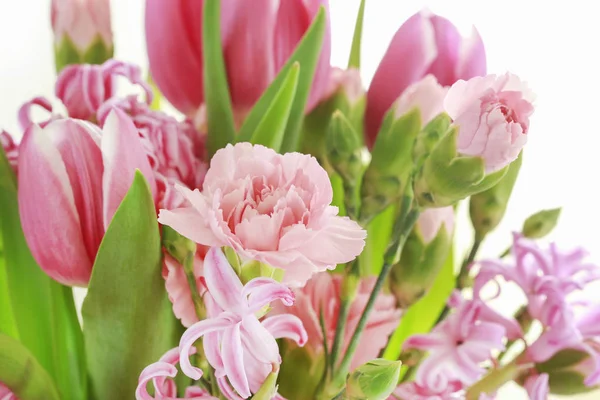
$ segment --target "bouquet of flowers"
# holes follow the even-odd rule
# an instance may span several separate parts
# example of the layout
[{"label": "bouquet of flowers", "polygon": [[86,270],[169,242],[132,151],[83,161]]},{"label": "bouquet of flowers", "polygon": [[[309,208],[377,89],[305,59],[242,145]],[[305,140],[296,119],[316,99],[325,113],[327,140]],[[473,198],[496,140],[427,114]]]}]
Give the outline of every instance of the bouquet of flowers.
[{"label": "bouquet of flowers", "polygon": [[[546,399],[550,393],[574,394],[595,389],[600,382],[600,308],[584,295],[600,276],[600,268],[587,261],[585,251],[538,242],[555,227],[560,210],[543,210],[527,219],[508,250],[495,259],[480,259],[478,249],[503,218],[518,175],[534,109],[534,95],[520,78],[510,73],[487,75],[484,45],[476,30],[464,38],[449,20],[424,10],[405,21],[394,36],[367,90],[362,87],[359,70],[365,1],[361,1],[347,69],[330,67],[331,39],[328,0],[146,0],[145,19],[150,76],[143,76],[140,67],[114,59],[108,0],[52,0],[57,72],[54,100],[36,96],[17,112],[23,132],[15,137],[3,131],[0,158],[0,396],[1,400],[240,399],[270,400],[492,399],[508,381],[523,385],[532,400]],[[463,262],[453,249],[455,209],[460,201],[468,201],[474,233],[472,249]],[[524,295],[522,307],[502,315],[495,305],[505,281],[518,286]],[[82,304],[75,304],[72,287],[88,288]],[[164,112],[166,100],[181,113],[177,117]],[[33,121],[32,108],[48,113]]]}]

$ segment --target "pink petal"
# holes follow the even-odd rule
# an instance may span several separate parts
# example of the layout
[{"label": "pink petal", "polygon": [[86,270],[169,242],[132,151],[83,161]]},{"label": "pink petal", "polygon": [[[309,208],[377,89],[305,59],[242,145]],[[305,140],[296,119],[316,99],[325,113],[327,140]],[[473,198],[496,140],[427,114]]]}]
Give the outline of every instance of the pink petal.
[{"label": "pink petal", "polygon": [[233,387],[243,398],[247,398],[251,396],[249,385],[244,367],[243,356],[244,351],[242,345],[240,328],[240,324],[234,324],[223,331],[222,343],[221,350],[225,373],[229,381]]},{"label": "pink petal", "polygon": [[436,15],[432,15],[428,18],[434,28],[437,51],[437,57],[430,66],[428,72],[435,76],[442,86],[450,86],[458,79],[455,75],[455,67],[458,63],[460,46],[461,46],[462,38],[456,27],[447,19]]},{"label": "pink petal", "polygon": [[423,350],[430,350],[433,348],[443,346],[447,346],[448,344],[447,340],[440,335],[432,333],[433,334],[414,335],[408,338],[404,343],[403,348],[408,349],[413,348]]},{"label": "pink petal", "polygon": [[[53,108],[49,100],[44,97],[36,97],[31,100],[23,104],[20,108],[18,112],[18,119],[21,129],[25,130],[31,126],[34,123],[31,119],[31,109],[34,105],[39,106],[49,112],[52,112]],[[39,124],[43,127],[47,122]]]},{"label": "pink petal", "polygon": [[456,79],[462,79],[466,80],[476,76],[484,76],[487,70],[486,65],[486,56],[484,44],[479,33],[475,27],[473,27],[470,36],[466,38],[463,38],[458,65],[456,68]]},{"label": "pink petal", "polygon": [[242,340],[247,351],[255,358],[259,361],[266,364],[280,363],[281,361],[277,344],[274,338],[260,323],[254,315],[249,315],[242,320],[241,328],[242,330]]},{"label": "pink petal", "polygon": [[294,300],[294,295],[290,288],[269,278],[258,277],[253,279],[244,286],[242,293],[243,298],[248,297],[248,305],[251,311],[255,312],[268,305],[275,300],[281,300],[284,305],[289,306],[293,304]]},{"label": "pink petal", "polygon": [[139,138],[139,133],[130,118],[122,110],[114,109],[108,116],[103,128],[102,149],[105,173],[103,180],[104,204],[104,226],[108,227],[113,215],[128,191],[132,183],[137,169],[142,172],[148,183],[154,199],[156,195],[156,182],[145,151]]},{"label": "pink petal", "polygon": [[[158,221],[162,224],[172,228],[182,235],[195,242],[210,246],[219,246],[224,244],[217,240],[211,230],[206,226],[206,222],[196,208],[188,207],[171,210],[161,209],[158,216]],[[189,189],[184,190],[189,191]]]},{"label": "pink petal", "polygon": [[536,376],[532,376],[528,378],[525,382],[525,388],[529,396],[530,400],[547,400],[549,393],[549,378],[548,374],[544,373]]},{"label": "pink petal", "polygon": [[[150,395],[147,390],[147,383],[161,377],[167,377],[174,378],[177,374],[177,368],[168,362],[160,361],[146,367],[140,375],[137,388],[136,389],[136,400],[151,400],[155,398]],[[157,393],[158,397],[156,398],[172,397],[177,395],[176,390],[175,392],[163,393]],[[161,389],[160,387],[156,389]]]},{"label": "pink petal", "polygon": [[244,306],[244,300],[242,296],[243,290],[242,283],[220,249],[216,247],[212,247],[207,253],[204,262],[204,275],[208,291],[221,308],[225,310],[241,310]]},{"label": "pink petal", "polygon": [[293,340],[300,346],[304,346],[308,339],[307,333],[301,321],[297,316],[290,314],[282,314],[278,315],[270,316],[262,321],[263,327],[276,339],[285,338]]}]

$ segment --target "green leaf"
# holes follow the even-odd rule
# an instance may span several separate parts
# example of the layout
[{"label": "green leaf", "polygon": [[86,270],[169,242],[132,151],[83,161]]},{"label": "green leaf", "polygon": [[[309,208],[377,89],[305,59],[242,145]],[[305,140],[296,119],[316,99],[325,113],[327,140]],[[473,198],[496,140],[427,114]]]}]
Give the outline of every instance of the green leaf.
[{"label": "green leaf", "polygon": [[3,297],[7,294],[10,302],[2,301],[0,312],[8,316],[2,319],[5,324],[11,311],[15,325],[2,331],[19,338],[55,380],[62,397],[72,399],[85,399],[85,372],[82,359],[84,355],[80,328],[77,318],[70,288],[66,288],[51,279],[42,271],[33,258],[23,235],[18,210],[16,179],[2,149],[0,150],[0,227],[2,232],[5,268],[1,279],[5,279],[7,291]]},{"label": "green leaf", "polygon": [[93,394],[96,399],[132,399],[140,372],[149,364],[156,361],[171,346],[172,330],[167,324],[169,310],[161,270],[161,252],[159,231],[153,200],[147,183],[138,170],[131,187],[117,210],[100,246],[94,265],[87,295],[82,308],[87,359]]},{"label": "green leaf", "polygon": [[348,68],[353,68],[360,69],[361,46],[363,26],[365,5],[365,0],[361,0],[357,17],[349,59]]},{"label": "green leaf", "polygon": [[360,261],[359,263],[361,276],[379,275],[384,262],[384,254],[390,241],[397,206],[390,206],[372,219],[367,226],[367,235],[365,247],[363,251],[359,256]]},{"label": "green leaf", "polygon": [[453,251],[450,250],[446,261],[429,292],[406,311],[401,320],[400,324],[391,337],[382,357],[386,359],[395,360],[399,358],[404,341],[410,336],[416,334],[427,333],[434,325],[454,287],[454,268]]},{"label": "green leaf", "polygon": [[29,350],[16,340],[4,334],[0,333],[0,381],[8,387],[21,400],[59,400],[60,398],[51,378],[45,370],[39,363]]},{"label": "green leaf", "polygon": [[202,44],[204,58],[203,77],[208,128],[207,145],[210,157],[219,149],[235,141],[235,127],[231,102],[221,42],[220,25],[220,0],[205,0],[203,9]]},{"label": "green leaf", "polygon": [[16,322],[13,311],[13,307],[10,299],[7,273],[6,268],[6,263],[4,257],[4,252],[2,248],[1,231],[0,229],[0,332],[8,335],[18,340],[19,336]]},{"label": "green leaf", "polygon": [[[295,97],[298,81],[300,68],[298,63],[294,63],[288,73],[277,94],[250,138],[250,142],[254,144],[260,144],[271,148],[277,151],[281,148],[286,126]],[[240,137],[240,141],[247,141],[247,139]]]},{"label": "green leaf", "polygon": [[275,78],[251,110],[240,130],[241,137],[250,137],[257,128],[279,91],[289,71],[294,63],[298,62],[301,66],[294,102],[287,121],[286,130],[282,145],[281,152],[295,151],[298,145],[301,125],[305,107],[313,80],[314,74],[319,56],[326,27],[326,13],[322,6],[314,20],[295,50]]}]

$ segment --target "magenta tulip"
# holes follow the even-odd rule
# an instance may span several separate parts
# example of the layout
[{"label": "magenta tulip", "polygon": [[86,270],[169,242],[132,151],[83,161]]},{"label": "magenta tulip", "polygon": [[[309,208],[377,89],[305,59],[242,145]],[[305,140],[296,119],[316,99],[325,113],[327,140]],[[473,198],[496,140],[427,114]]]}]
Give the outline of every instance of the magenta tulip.
[{"label": "magenta tulip", "polygon": [[472,34],[467,38],[461,37],[456,27],[446,19],[426,11],[421,11],[410,18],[397,30],[373,78],[367,94],[366,125],[367,143],[373,144],[384,115],[406,88],[431,73],[442,86],[450,86],[459,79],[468,79],[486,74],[486,63],[484,45],[477,31],[473,28]]},{"label": "magenta tulip", "polygon": [[93,124],[73,119],[54,120],[43,128],[32,124],[25,133],[19,152],[19,189],[18,193],[19,209],[24,235],[34,257],[42,269],[52,278],[66,285],[86,286],[89,280],[96,253],[109,222],[132,182],[136,169],[141,169],[154,191],[155,184],[150,166],[136,128],[128,117],[121,111],[116,110],[108,117],[102,132]]},{"label": "magenta tulip", "polygon": [[[276,75],[291,54],[309,26],[321,5],[328,7],[328,0],[232,0],[222,2],[221,13],[221,37],[233,107],[241,114],[250,109]],[[178,109],[186,115],[194,114],[204,100],[202,68],[204,60],[202,48],[201,26],[203,1],[177,0],[148,0],[146,8],[146,35],[151,74],[162,93]],[[327,86],[331,45],[330,31],[328,26],[307,107],[311,108],[317,103]]]}]

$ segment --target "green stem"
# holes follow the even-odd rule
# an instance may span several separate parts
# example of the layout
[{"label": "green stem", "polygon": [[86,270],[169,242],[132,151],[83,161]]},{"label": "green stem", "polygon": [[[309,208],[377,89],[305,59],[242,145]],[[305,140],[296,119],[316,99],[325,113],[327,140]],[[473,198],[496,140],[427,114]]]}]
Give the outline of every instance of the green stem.
[{"label": "green stem", "polygon": [[490,394],[494,393],[505,384],[516,378],[522,370],[523,368],[527,368],[527,366],[518,365],[517,360],[521,357],[519,356],[510,363],[491,371],[480,380],[471,386],[466,393],[466,400],[478,400],[482,394]]},{"label": "green stem", "polygon": [[200,321],[206,317],[206,312],[204,304],[198,290],[196,279],[194,272],[194,259],[195,255],[194,252],[189,252],[185,258],[183,264],[184,271],[189,285],[192,299],[196,315]]},{"label": "green stem", "polygon": [[510,245],[504,252],[500,254],[499,258],[504,258],[509,255],[512,249],[512,248]]},{"label": "green stem", "polygon": [[351,302],[349,299],[343,299],[340,304],[339,315],[337,321],[335,334],[330,357],[329,366],[332,373],[335,368],[338,358],[342,343]]},{"label": "green stem", "polygon": [[[339,382],[345,378],[349,371],[350,364],[353,356],[357,348],[358,344],[376,300],[391,269],[406,240],[418,217],[419,212],[416,208],[407,213],[406,218],[400,217],[398,234],[396,239],[392,244],[386,253],[383,267],[377,279],[364,310],[361,315],[356,328],[352,336],[339,368],[334,376],[333,382]],[[408,209],[409,207],[402,207]]]}]

